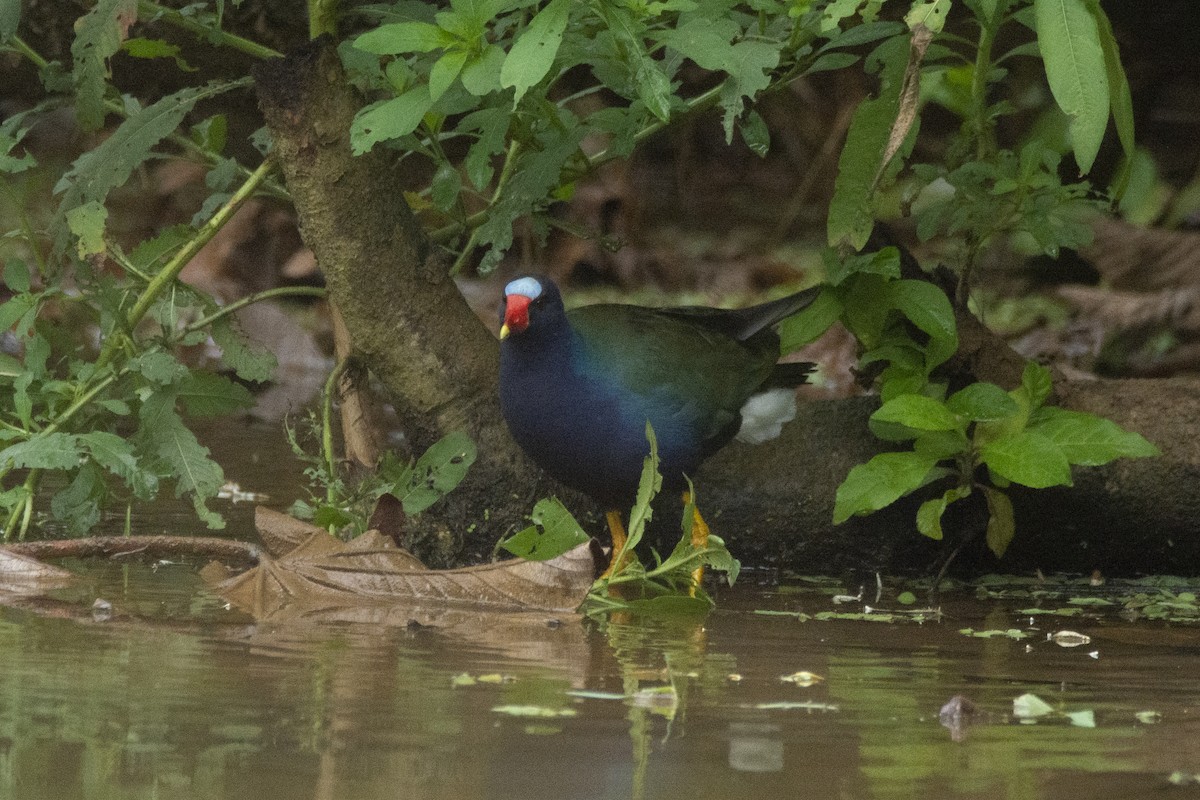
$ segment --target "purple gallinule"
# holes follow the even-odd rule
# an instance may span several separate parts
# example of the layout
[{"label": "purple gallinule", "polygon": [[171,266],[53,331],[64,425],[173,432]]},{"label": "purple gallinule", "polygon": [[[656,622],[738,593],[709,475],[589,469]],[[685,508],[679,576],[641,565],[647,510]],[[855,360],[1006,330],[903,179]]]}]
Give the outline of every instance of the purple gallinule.
[{"label": "purple gallinule", "polygon": [[[593,305],[566,311],[558,288],[548,277],[525,276],[506,284],[501,312],[500,400],[503,415],[515,440],[538,465],[562,483],[590,495],[604,506],[613,540],[614,562],[626,539],[620,511],[633,503],[649,446],[644,429],[648,420],[656,433],[664,489],[683,491],[702,461],[735,437],[755,444],[778,435],[783,423],[795,417],[795,388],[815,366],[807,363],[778,364],[780,339],[771,326],[812,303],[820,287],[749,308],[730,310],[705,307],[652,308],[620,304]],[[702,547],[707,540],[708,528],[696,513],[692,542]]]}]

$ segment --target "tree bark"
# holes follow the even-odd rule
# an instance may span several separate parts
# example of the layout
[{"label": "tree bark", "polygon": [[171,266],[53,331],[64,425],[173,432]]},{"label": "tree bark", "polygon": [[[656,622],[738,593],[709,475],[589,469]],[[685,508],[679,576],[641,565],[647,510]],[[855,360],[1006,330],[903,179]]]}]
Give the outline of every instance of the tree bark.
[{"label": "tree bark", "polygon": [[410,448],[418,454],[446,433],[465,430],[476,442],[479,456],[464,483],[431,511],[414,520],[405,545],[430,566],[446,566],[482,556],[505,530],[519,523],[537,497],[553,489],[511,439],[499,413],[497,390],[498,348],[495,338],[479,324],[406,203],[391,166],[393,160],[379,150],[355,157],[350,150],[350,123],[363,102],[348,83],[332,42],[323,37],[284,58],[266,62],[254,70],[259,98],[299,218],[304,242],[312,249],[327,280],[331,299],[342,313],[357,355],[375,374],[391,394]]}]

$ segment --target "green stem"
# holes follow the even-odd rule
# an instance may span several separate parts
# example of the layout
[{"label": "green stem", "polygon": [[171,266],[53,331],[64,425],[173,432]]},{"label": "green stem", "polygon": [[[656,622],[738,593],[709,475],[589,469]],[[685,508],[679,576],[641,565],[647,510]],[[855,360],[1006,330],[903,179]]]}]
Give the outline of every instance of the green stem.
[{"label": "green stem", "polygon": [[[324,387],[322,409],[322,455],[325,461],[329,478],[327,482],[326,499],[331,506],[336,502],[336,495],[333,487],[337,469],[334,451],[332,417],[334,395],[338,390],[338,385],[350,363],[350,359],[343,359],[331,370]],[[335,533],[335,526],[331,526],[330,532]]]},{"label": "green stem", "polygon": [[26,495],[19,533],[19,540],[24,541],[26,537],[31,521],[33,506],[33,499],[40,479],[41,469],[31,469],[27,476],[24,486]]},{"label": "green stem", "polygon": [[219,319],[230,315],[252,304],[277,297],[296,296],[325,297],[327,293],[325,288],[318,287],[278,287],[242,298],[222,307],[216,311],[186,326],[183,332],[188,333],[203,329]]},{"label": "green stem", "polygon": [[[491,199],[488,205],[488,209],[493,208],[500,198],[501,194],[511,177],[521,149],[520,141],[514,140],[509,144],[504,163]],[[474,249],[476,243],[479,226],[486,218],[488,212],[483,212],[483,217],[478,224],[469,226],[471,233],[467,242],[461,250],[450,270],[450,275],[457,275]],[[468,218],[464,223],[460,223],[460,232],[473,218],[479,214]]]},{"label": "green stem", "polygon": [[[226,203],[197,232],[153,278],[124,320],[124,326],[127,331],[133,330],[159,297],[176,279],[183,268],[216,234],[228,221],[243,203],[252,195],[273,169],[273,161],[268,157],[259,166]],[[108,364],[123,345],[124,336],[114,335],[108,338],[96,361],[97,370]]]},{"label": "green stem", "polygon": [[994,153],[996,145],[990,121],[987,117],[988,103],[988,76],[992,69],[992,52],[998,30],[1007,2],[998,4],[991,19],[979,19],[980,30],[971,88],[971,117],[976,139],[976,159],[985,160]]},{"label": "green stem", "polygon": [[39,432],[38,435],[47,435],[57,431],[109,386],[116,381],[120,374],[116,373],[106,376],[80,396],[52,422]]},{"label": "green stem", "polygon": [[219,46],[226,46],[260,59],[281,58],[283,54],[275,50],[248,39],[212,27],[199,20],[184,15],[176,10],[162,6],[149,0],[139,0],[138,6],[139,16],[153,16],[195,34],[206,41]]}]

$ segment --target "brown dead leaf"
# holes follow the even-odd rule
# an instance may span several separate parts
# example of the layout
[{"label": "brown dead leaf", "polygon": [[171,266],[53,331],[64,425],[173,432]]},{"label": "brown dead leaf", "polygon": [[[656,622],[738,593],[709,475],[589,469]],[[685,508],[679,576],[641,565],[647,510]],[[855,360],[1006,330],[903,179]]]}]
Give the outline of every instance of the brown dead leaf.
[{"label": "brown dead leaf", "polygon": [[295,518],[287,514],[258,505],[255,509],[255,528],[264,546],[271,556],[280,557],[285,555],[317,533],[328,535],[326,531],[318,526]]},{"label": "brown dead leaf", "polygon": [[402,502],[391,493],[384,493],[378,499],[368,523],[370,529],[378,531],[399,545],[405,529],[407,518],[404,512]]},{"label": "brown dead leaf", "polygon": [[64,587],[74,581],[76,576],[72,572],[45,563],[35,558],[0,549],[0,596],[40,594],[51,589]]},{"label": "brown dead leaf", "polygon": [[481,609],[571,611],[580,605],[592,583],[597,565],[587,544],[547,562],[517,560],[452,570],[429,570],[407,552],[396,548],[388,538],[373,530],[346,544],[320,531],[280,559],[264,558],[260,565],[214,588],[228,601],[260,619],[300,616],[326,616],[341,609],[387,605],[470,607]]}]

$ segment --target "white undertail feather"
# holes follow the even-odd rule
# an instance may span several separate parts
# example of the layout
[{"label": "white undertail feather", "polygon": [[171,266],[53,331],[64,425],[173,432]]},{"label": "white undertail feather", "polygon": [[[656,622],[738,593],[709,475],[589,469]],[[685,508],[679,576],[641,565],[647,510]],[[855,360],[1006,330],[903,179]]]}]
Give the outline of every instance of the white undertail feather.
[{"label": "white undertail feather", "polygon": [[774,388],[752,396],[746,402],[741,409],[742,423],[736,437],[740,441],[750,444],[758,444],[780,436],[783,424],[795,418],[797,407],[795,390],[790,388]]}]

